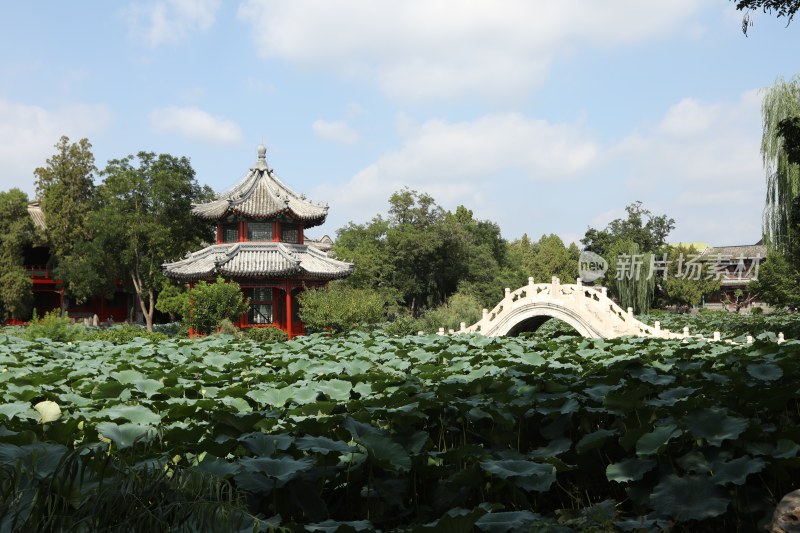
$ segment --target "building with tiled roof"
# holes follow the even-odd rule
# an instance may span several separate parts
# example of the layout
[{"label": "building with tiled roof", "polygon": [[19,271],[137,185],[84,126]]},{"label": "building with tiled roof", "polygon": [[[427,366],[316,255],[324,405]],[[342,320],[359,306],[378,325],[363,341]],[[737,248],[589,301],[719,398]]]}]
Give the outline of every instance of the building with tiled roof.
[{"label": "building with tiled roof", "polygon": [[250,311],[238,322],[241,327],[275,326],[284,329],[290,337],[305,332],[297,313],[296,295],[307,288],[324,286],[328,281],[343,278],[352,273],[354,265],[330,258],[326,252],[330,243],[330,238],[306,242],[305,229],[323,224],[329,208],[325,205],[313,203],[284,184],[267,165],[265,147],[260,145],[256,163],[238,184],[212,201],[194,206],[193,213],[200,218],[217,223],[216,243],[190,254],[183,259],[163,265],[166,275],[177,281],[192,283],[200,280],[211,281],[219,277],[236,281],[250,300]]},{"label": "building with tiled roof", "polygon": [[[747,308],[754,304],[760,303],[757,295],[750,292],[748,286],[749,282],[757,278],[760,265],[766,257],[767,248],[760,240],[758,243],[750,245],[722,246],[709,246],[700,253],[700,260],[705,264],[708,275],[716,277],[720,282],[720,289],[718,293],[710,297],[705,303],[712,307],[719,306],[735,308],[740,307]],[[740,296],[736,295],[737,290],[741,291]]]}]

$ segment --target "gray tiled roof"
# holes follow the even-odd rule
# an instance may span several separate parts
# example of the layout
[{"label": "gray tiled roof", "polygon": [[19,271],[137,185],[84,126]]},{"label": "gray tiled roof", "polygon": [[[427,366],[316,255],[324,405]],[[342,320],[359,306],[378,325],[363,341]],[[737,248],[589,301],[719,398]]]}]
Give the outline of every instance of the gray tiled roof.
[{"label": "gray tiled roof", "polygon": [[729,246],[711,247],[706,248],[700,255],[704,258],[715,259],[719,256],[725,258],[727,257],[733,259],[740,257],[749,258],[761,257],[762,259],[766,257],[766,246],[762,244],[756,244],[752,245]]},{"label": "gray tiled roof", "polygon": [[286,214],[290,215],[304,223],[305,227],[312,227],[323,223],[327,215],[328,207],[308,201],[279,180],[272,169],[266,165],[266,150],[261,144],[258,148],[258,159],[256,163],[239,183],[213,201],[193,206],[193,213],[202,218],[210,220],[218,220],[235,214],[250,218],[267,219]]},{"label": "gray tiled roof", "polygon": [[28,205],[27,210],[30,216],[35,227],[43,230],[46,229],[45,220],[44,214],[39,201],[34,201]]},{"label": "gray tiled roof", "polygon": [[322,279],[326,280],[342,278],[352,274],[353,265],[328,257],[327,254],[313,247],[276,242],[242,242],[212,245],[191,254],[179,261],[163,264],[167,277],[183,280],[211,279],[219,275],[229,278],[262,278],[293,277],[305,279]]}]

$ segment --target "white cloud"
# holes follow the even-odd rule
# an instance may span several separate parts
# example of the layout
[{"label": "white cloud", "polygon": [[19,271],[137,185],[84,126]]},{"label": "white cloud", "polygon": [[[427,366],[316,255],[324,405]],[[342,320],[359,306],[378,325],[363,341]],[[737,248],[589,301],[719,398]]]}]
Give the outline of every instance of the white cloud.
[{"label": "white cloud", "polygon": [[[739,244],[759,240],[765,193],[765,179],[760,157],[760,111],[761,97],[756,90],[744,93],[736,102],[703,103],[690,99],[683,100],[667,110],[662,121],[650,131],[632,133],[610,151],[610,157],[627,162],[632,170],[624,186],[654,211],[663,212],[676,219],[677,227],[670,239],[685,241],[707,241],[717,244]],[[665,206],[660,211],[654,205]]]},{"label": "white cloud", "polygon": [[171,133],[195,140],[216,143],[232,143],[240,141],[242,137],[241,130],[235,122],[223,117],[215,116],[195,107],[179,107],[174,106],[155,109],[149,115],[151,125],[154,130],[163,133]]},{"label": "white cloud", "polygon": [[683,31],[691,17],[712,0],[608,0],[600,3],[595,0],[506,0],[502,2],[456,2],[452,0],[407,0],[400,2],[365,0],[294,0],[290,2],[272,2],[268,0],[247,0],[239,10],[239,17],[252,26],[253,38],[262,57],[332,68],[343,77],[367,78],[377,84],[388,94],[403,98],[451,98],[455,96],[502,96],[523,94],[543,81],[554,59],[584,47],[631,45],[656,38],[676,29]]},{"label": "white cloud", "polygon": [[332,121],[316,120],[312,125],[312,129],[317,136],[323,139],[345,144],[353,144],[359,141],[360,137],[357,132],[352,129],[345,121]]},{"label": "white cloud", "polygon": [[[453,208],[460,203],[473,207],[487,206],[488,197],[501,210],[502,196],[515,190],[531,190],[531,181],[551,182],[575,178],[590,166],[598,153],[598,147],[576,126],[568,124],[552,124],[513,113],[488,115],[476,120],[451,123],[443,120],[431,120],[414,127],[408,125],[403,146],[397,150],[385,153],[372,164],[361,170],[345,185],[335,188],[322,188],[314,192],[313,197],[325,198],[333,204],[337,212],[355,220],[367,220],[376,214],[376,206],[383,205],[391,193],[406,187],[429,193],[443,206]],[[483,210],[478,218],[486,218],[490,215]]]},{"label": "white cloud", "polygon": [[12,187],[18,187],[30,194],[34,192],[33,179],[33,169],[46,164],[46,159],[54,153],[54,146],[62,135],[68,135],[73,141],[105,130],[113,120],[112,112],[106,105],[77,103],[53,110],[49,110],[39,106],[16,103],[0,98],[0,190],[6,190]]},{"label": "white cloud", "polygon": [[132,4],[123,10],[123,15],[131,26],[131,32],[153,47],[166,43],[175,44],[181,41],[194,32],[208,30],[215,21],[216,13],[220,6],[220,0],[165,0],[144,4]]}]

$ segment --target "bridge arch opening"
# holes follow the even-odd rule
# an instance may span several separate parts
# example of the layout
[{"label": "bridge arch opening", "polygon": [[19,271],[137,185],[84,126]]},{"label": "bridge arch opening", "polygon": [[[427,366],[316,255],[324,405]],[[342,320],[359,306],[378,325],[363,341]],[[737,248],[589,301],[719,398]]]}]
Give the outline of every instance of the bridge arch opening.
[{"label": "bridge arch opening", "polygon": [[520,321],[511,328],[506,334],[506,336],[515,337],[522,335],[528,336],[547,337],[576,336],[581,336],[580,332],[573,326],[566,322],[555,317],[547,315],[539,315],[530,317]]}]

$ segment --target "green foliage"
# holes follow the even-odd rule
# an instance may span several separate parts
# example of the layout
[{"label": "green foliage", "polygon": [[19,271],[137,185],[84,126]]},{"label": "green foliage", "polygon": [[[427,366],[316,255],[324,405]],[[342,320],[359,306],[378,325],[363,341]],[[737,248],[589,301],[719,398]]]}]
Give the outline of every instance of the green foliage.
[{"label": "green foliage", "polygon": [[27,211],[28,200],[27,195],[18,189],[12,189],[7,192],[0,192],[0,322],[4,322],[9,317],[19,320],[25,320],[30,317],[33,303],[32,283],[28,274],[23,268],[23,250],[25,246],[30,244],[33,238],[33,226]]},{"label": "green foliage", "polygon": [[[334,530],[549,531],[755,531],[781,496],[794,488],[792,472],[800,451],[795,415],[800,404],[795,377],[800,371],[800,342],[759,339],[751,345],[629,337],[610,340],[574,338],[487,338],[475,335],[395,337],[357,332],[344,336],[312,335],[269,345],[223,336],[153,342],[141,338],[116,347],[102,342],[63,343],[0,338],[0,529],[56,531],[69,529],[218,530],[259,527],[253,516],[274,516],[261,529]],[[62,417],[43,424],[33,406],[44,397],[60,406]],[[706,320],[722,313],[674,317]],[[734,325],[749,318],[728,313]]]},{"label": "green foliage", "polygon": [[243,502],[229,482],[209,474],[159,461],[145,464],[131,465],[117,455],[109,456],[104,450],[86,446],[72,450],[64,446],[40,442],[22,447],[6,443],[0,445],[0,456],[17,458],[16,464],[0,458],[0,468],[3,474],[0,484],[0,528],[9,531],[36,531],[47,532],[79,530],[94,531],[160,531],[170,524],[177,530],[206,531],[230,531],[253,530],[259,521],[245,512]]},{"label": "green foliage", "polygon": [[770,13],[774,12],[778,18],[787,17],[787,25],[792,21],[794,16],[800,8],[800,0],[731,0],[736,2],[736,9],[741,11],[747,10],[742,21],[742,31],[746,36],[748,30],[752,25],[749,12],[755,10],[761,10],[766,13]]},{"label": "green foliage", "polygon": [[[47,159],[46,166],[34,169],[36,190],[46,221],[46,234],[50,245],[51,253],[57,263],[72,254],[76,244],[87,240],[91,236],[87,226],[94,199],[94,176],[96,169],[92,146],[86,138],[71,144],[67,136],[62,136],[55,146],[57,151],[51,158]],[[68,281],[64,289],[70,290]]]},{"label": "green foliage", "polygon": [[288,339],[287,333],[279,328],[275,327],[249,327],[251,328],[246,328],[244,334],[246,338],[259,343],[266,343],[283,342]]},{"label": "green foliage", "polygon": [[324,288],[313,290],[306,290],[299,295],[298,300],[300,306],[299,315],[306,328],[315,331],[322,331],[329,328],[337,332],[348,331],[359,328],[363,325],[373,325],[384,321],[386,301],[382,294],[373,290],[352,288],[341,282],[333,282]]},{"label": "green foliage", "polygon": [[[703,298],[717,292],[720,287],[720,280],[708,279],[703,272],[698,276],[688,275],[686,261],[699,255],[697,251],[693,246],[670,246],[667,256],[668,266],[666,270],[666,275],[660,275],[656,282],[661,290],[662,304],[674,306],[679,309],[687,310],[700,304]],[[679,272],[680,268],[684,272]]]},{"label": "green foliage", "polygon": [[158,294],[155,308],[160,312],[168,314],[172,322],[175,322],[182,311],[185,308],[186,292],[185,288],[177,285],[165,279]]},{"label": "green foliage", "polygon": [[241,330],[228,318],[223,318],[219,323],[217,327],[218,330],[217,333],[225,335],[231,335],[235,337],[241,336],[242,334]]},{"label": "green foliage", "polygon": [[6,315],[18,320],[26,320],[30,318],[34,302],[33,295],[33,283],[27,271],[20,267],[12,267],[3,273],[0,277],[0,319],[5,319]]},{"label": "green foliage", "polygon": [[437,332],[440,328],[444,328],[446,332],[451,329],[456,330],[460,329],[460,324],[463,322],[468,326],[473,324],[482,318],[482,308],[480,303],[473,295],[457,292],[451,296],[446,303],[425,312],[419,321],[419,325],[418,330],[425,331],[431,333]]},{"label": "green foliage", "polygon": [[405,189],[391,195],[388,220],[377,215],[370,223],[362,225],[350,224],[337,232],[334,254],[339,258],[356,264],[356,272],[346,281],[350,286],[361,289],[380,290],[387,301],[398,300],[416,317],[426,308],[434,307],[444,302],[458,289],[468,290],[487,305],[502,291],[502,285],[495,281],[507,264],[506,256],[507,245],[500,235],[499,227],[492,222],[474,220],[472,212],[460,205],[453,214],[444,210],[428,195]]},{"label": "green foliage", "polygon": [[22,333],[23,338],[34,340],[40,338],[44,338],[60,342],[67,342],[79,340],[86,335],[86,329],[81,326],[73,324],[67,316],[62,316],[60,310],[54,309],[40,318],[33,318],[24,329]]},{"label": "green foliage", "polygon": [[192,202],[208,198],[210,191],[198,185],[188,158],[140,151],[137,155],[109,161],[102,173],[104,181],[97,191],[97,208],[91,213],[88,224],[92,237],[80,252],[84,262],[69,265],[69,278],[84,279],[95,276],[82,286],[96,290],[102,279],[107,287],[117,279],[130,280],[148,328],[152,330],[152,319],[156,301],[156,294],[163,286],[162,264],[198,247],[202,241],[210,239],[210,227],[197,221],[191,214]]},{"label": "green foliage", "polygon": [[581,243],[585,245],[585,249],[606,257],[615,243],[621,241],[627,241],[637,244],[642,253],[655,253],[666,244],[666,238],[675,226],[675,220],[664,215],[656,216],[642,206],[642,202],[638,201],[626,206],[627,218],[616,219],[609,223],[605,229],[599,230],[592,228],[588,228]]},{"label": "green foliage", "polygon": [[610,268],[604,277],[610,293],[618,299],[620,306],[624,309],[631,307],[636,315],[648,312],[654,297],[655,281],[655,273],[652,269],[653,263],[652,253],[642,253],[638,244],[631,241],[619,240],[613,242],[608,250],[606,260]]},{"label": "green foliage", "polygon": [[198,334],[212,334],[223,320],[238,321],[239,317],[247,311],[250,301],[244,298],[239,285],[232,281],[227,281],[220,277],[213,283],[201,281],[188,291],[182,314],[184,322]]},{"label": "green foliage", "polygon": [[82,340],[105,341],[115,344],[122,344],[131,342],[137,338],[142,338],[155,341],[162,340],[169,338],[166,334],[160,332],[148,331],[144,328],[138,325],[124,323],[126,324],[115,325],[108,328],[99,329],[88,332],[84,335]]},{"label": "green foliage", "polygon": [[773,86],[765,91],[762,107],[762,137],[761,152],[766,172],[767,186],[767,199],[764,220],[764,231],[768,244],[780,253],[787,253],[793,241],[792,234],[792,214],[793,204],[800,193],[800,165],[790,161],[781,127],[785,120],[800,115],[800,74],[787,81],[779,77]]},{"label": "green foliage", "polygon": [[784,256],[776,252],[772,252],[767,255],[766,260],[760,265],[757,280],[751,281],[748,285],[749,292],[759,294],[759,299],[775,307],[796,309],[800,307],[800,272],[797,267]]}]

